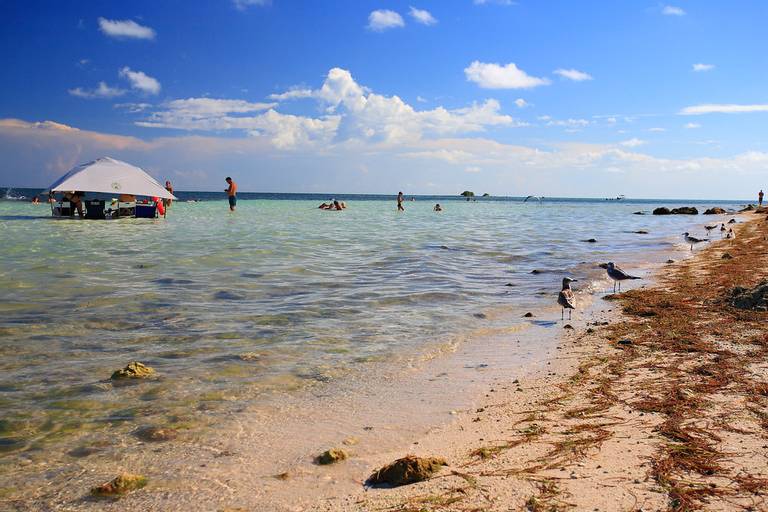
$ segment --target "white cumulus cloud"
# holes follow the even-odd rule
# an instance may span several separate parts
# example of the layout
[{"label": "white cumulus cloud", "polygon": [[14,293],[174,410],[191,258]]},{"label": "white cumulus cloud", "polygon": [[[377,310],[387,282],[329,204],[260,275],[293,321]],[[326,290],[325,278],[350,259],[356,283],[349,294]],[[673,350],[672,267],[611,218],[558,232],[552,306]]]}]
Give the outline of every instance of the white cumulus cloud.
[{"label": "white cumulus cloud", "polygon": [[152,28],[138,24],[132,20],[111,20],[101,17],[98,20],[100,31],[110,37],[121,39],[128,39],[126,38],[153,40],[157,33]]},{"label": "white cumulus cloud", "polygon": [[415,21],[419,23],[427,26],[436,24],[438,22],[429,11],[420,9],[410,6],[409,14]]},{"label": "white cumulus cloud", "polygon": [[716,113],[740,113],[763,112],[768,112],[768,104],[701,104],[683,108],[680,112],[680,114],[687,115],[698,115]]},{"label": "white cumulus cloud", "polygon": [[120,77],[127,79],[130,83],[132,88],[138,90],[147,94],[156,95],[160,92],[161,86],[158,80],[140,71],[135,71],[126,66],[121,69],[119,73]]},{"label": "white cumulus cloud", "polygon": [[565,69],[561,68],[554,71],[554,73],[564,78],[574,81],[584,81],[591,80],[594,78],[587,73],[574,69]]},{"label": "white cumulus cloud", "polygon": [[371,30],[381,32],[393,28],[404,27],[405,23],[401,15],[394,11],[383,9],[381,10],[375,10],[370,13],[368,20],[369,22],[367,27]]},{"label": "white cumulus cloud", "polygon": [[681,8],[676,6],[669,5],[665,5],[662,9],[662,14],[670,16],[683,16],[687,13]]},{"label": "white cumulus cloud", "polygon": [[474,61],[464,70],[467,80],[478,84],[480,87],[490,89],[526,89],[551,84],[548,79],[531,76],[521,69],[517,67],[515,63],[510,63],[503,66],[495,63],[483,63],[478,61]]},{"label": "white cumulus cloud", "polygon": [[690,122],[685,125],[684,124],[684,128],[689,129],[696,129],[701,127],[701,125],[697,123]]},{"label": "white cumulus cloud", "polygon": [[526,100],[522,98],[519,98],[514,101],[515,105],[519,108],[524,108],[530,106],[530,105]]},{"label": "white cumulus cloud", "polygon": [[712,64],[696,63],[692,65],[692,67],[693,71],[698,72],[702,72],[709,71],[715,68],[715,65]]}]

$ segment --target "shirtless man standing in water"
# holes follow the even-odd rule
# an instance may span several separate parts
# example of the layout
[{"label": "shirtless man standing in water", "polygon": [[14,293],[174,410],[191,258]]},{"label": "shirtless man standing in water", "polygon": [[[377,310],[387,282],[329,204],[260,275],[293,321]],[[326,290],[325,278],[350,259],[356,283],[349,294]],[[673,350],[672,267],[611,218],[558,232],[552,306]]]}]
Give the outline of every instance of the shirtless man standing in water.
[{"label": "shirtless man standing in water", "polygon": [[230,209],[230,211],[235,211],[237,200],[236,196],[237,188],[237,184],[233,181],[231,177],[227,177],[225,180],[229,185],[225,192],[227,192]]},{"label": "shirtless man standing in water", "polygon": [[404,211],[403,203],[404,201],[404,196],[402,191],[398,193],[397,200],[397,210],[400,211]]}]

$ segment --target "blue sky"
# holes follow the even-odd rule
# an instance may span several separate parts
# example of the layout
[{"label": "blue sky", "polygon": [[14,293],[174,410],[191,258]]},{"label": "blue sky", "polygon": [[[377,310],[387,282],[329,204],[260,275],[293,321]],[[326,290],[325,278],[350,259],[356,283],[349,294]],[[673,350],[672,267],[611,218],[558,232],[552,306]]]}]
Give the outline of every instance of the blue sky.
[{"label": "blue sky", "polygon": [[218,190],[225,175],[234,175],[244,191],[301,192],[451,194],[467,189],[499,195],[675,197],[750,197],[757,188],[767,187],[768,144],[765,139],[768,108],[766,43],[768,39],[758,20],[767,20],[768,4],[759,1],[611,2],[468,0],[403,2],[363,1],[222,0],[202,2],[0,2],[0,41],[7,69],[0,84],[0,185],[43,187],[74,165],[107,155],[140,165],[160,179],[172,179],[177,189]]}]

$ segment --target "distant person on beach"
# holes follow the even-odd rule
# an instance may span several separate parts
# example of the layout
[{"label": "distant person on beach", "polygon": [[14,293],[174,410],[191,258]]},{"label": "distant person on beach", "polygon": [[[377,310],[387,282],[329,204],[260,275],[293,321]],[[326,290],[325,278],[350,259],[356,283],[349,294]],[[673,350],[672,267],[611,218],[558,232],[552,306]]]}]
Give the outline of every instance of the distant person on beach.
[{"label": "distant person on beach", "polygon": [[404,201],[404,196],[402,191],[398,193],[397,200],[397,210],[400,211],[404,211],[403,203]]},{"label": "distant person on beach", "polygon": [[233,181],[231,177],[227,177],[225,180],[229,186],[225,191],[228,196],[230,211],[235,211],[237,200],[236,194],[237,190],[237,184]]},{"label": "distant person on beach", "polygon": [[[165,189],[172,194],[173,194],[173,188],[171,183],[168,179],[165,183]],[[171,206],[171,205],[173,201],[172,199],[163,199],[163,204],[166,209]]]},{"label": "distant person on beach", "polygon": [[80,218],[84,217],[83,216],[83,210],[82,199],[85,193],[77,191],[69,192],[64,194],[64,199],[69,201],[71,204],[70,216],[74,216],[76,210]]},{"label": "distant person on beach", "polygon": [[762,205],[764,194],[762,190],[762,188],[759,192],[758,197],[758,207],[761,207]]},{"label": "distant person on beach", "polygon": [[441,212],[443,210],[440,204],[439,203],[435,205],[433,209],[436,212]]}]

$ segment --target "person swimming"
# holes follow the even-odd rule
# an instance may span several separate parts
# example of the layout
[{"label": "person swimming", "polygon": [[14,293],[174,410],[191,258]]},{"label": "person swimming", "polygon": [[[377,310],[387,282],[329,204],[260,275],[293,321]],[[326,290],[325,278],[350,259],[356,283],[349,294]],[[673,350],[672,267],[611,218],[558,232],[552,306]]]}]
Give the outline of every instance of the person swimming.
[{"label": "person swimming", "polygon": [[433,210],[436,212],[440,212],[444,210],[443,209],[439,203],[438,203],[434,206]]}]

